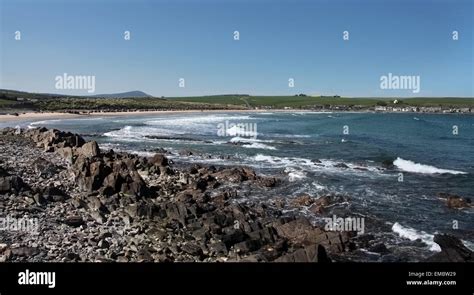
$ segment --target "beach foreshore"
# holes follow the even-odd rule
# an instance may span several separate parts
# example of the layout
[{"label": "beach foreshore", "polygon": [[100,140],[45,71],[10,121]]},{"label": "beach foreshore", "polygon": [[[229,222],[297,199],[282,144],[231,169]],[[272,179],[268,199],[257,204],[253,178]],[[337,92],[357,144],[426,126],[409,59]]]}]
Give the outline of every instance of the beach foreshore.
[{"label": "beach foreshore", "polygon": [[94,117],[136,116],[166,115],[192,113],[209,113],[207,114],[216,113],[283,113],[288,112],[295,113],[299,112],[322,113],[335,113],[339,112],[350,113],[398,113],[421,114],[457,114],[472,115],[472,112],[451,112],[425,111],[421,112],[409,111],[394,111],[386,110],[384,111],[367,109],[357,110],[331,109],[223,109],[207,110],[193,109],[191,110],[154,110],[150,111],[146,110],[116,111],[84,111],[78,112],[74,111],[54,112],[42,112],[36,111],[18,112],[12,111],[7,113],[5,112],[0,112],[0,122],[34,121],[39,120],[66,119],[72,119]]},{"label": "beach foreshore", "polygon": [[[175,165],[162,150],[149,157],[128,153],[101,150],[96,141],[87,141],[80,135],[42,127],[26,129],[5,128],[0,130],[0,216],[6,216],[8,227],[0,232],[0,261],[22,262],[79,262],[171,262],[176,261],[201,262],[311,262],[350,261],[349,255],[360,248],[381,249],[373,235],[359,234],[353,230],[345,231],[328,230],[323,226],[314,225],[305,216],[298,213],[303,207],[322,217],[327,208],[345,199],[330,195],[315,197],[307,195],[291,198],[273,196],[265,201],[252,201],[251,197],[242,194],[242,190],[271,195],[274,189],[284,181],[276,175],[260,175],[249,167],[218,167],[195,164]],[[439,236],[440,246],[461,253],[472,253],[451,237]],[[451,261],[444,251],[430,258],[434,261]],[[455,261],[469,261],[463,255]],[[27,229],[16,226],[27,222]]]},{"label": "beach foreshore", "polygon": [[[299,112],[306,112],[311,110],[286,110],[280,109],[276,110],[252,109],[231,109],[227,110],[224,109],[220,110],[182,110],[160,111],[139,111],[117,112],[88,112],[80,113],[58,112],[32,112],[18,113],[17,115],[9,114],[0,114],[0,122],[7,122],[22,121],[35,120],[58,119],[72,119],[92,117],[109,117],[118,116],[159,115],[191,113],[255,113],[278,112],[286,112],[290,111]],[[329,113],[332,111],[326,111]]]},{"label": "beach foreshore", "polygon": [[[0,231],[0,261],[59,262],[71,261],[94,262],[137,262],[146,261],[164,262],[181,261],[196,262],[231,261],[326,262],[354,248],[351,241],[352,232],[327,232],[322,228],[314,226],[306,218],[282,214],[280,205],[273,206],[251,201],[239,202],[240,195],[235,186],[251,186],[255,189],[270,190],[280,182],[274,177],[259,175],[249,168],[220,168],[195,165],[178,168],[163,154],[158,153],[149,158],[131,154],[101,150],[95,141],[86,142],[80,135],[47,128],[21,129],[6,128],[0,130],[0,212],[0,216],[7,216],[9,223],[31,221],[31,228]],[[28,212],[27,218],[22,212]]]}]

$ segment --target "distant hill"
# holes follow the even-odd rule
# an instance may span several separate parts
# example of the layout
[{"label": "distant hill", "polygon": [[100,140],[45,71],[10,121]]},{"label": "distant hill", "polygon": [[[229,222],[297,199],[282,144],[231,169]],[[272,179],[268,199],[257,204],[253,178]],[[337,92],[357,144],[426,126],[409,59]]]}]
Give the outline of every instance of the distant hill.
[{"label": "distant hill", "polygon": [[136,90],[137,91],[132,91],[119,93],[109,94],[101,94],[95,95],[92,97],[105,98],[129,98],[134,97],[132,98],[145,97],[152,97],[152,96],[144,92]]},{"label": "distant hill", "polygon": [[133,98],[152,97],[152,96],[144,92],[136,90],[137,91],[133,91],[118,93],[110,94],[86,95],[75,95],[52,93],[36,93],[21,91],[4,89],[0,89],[0,96],[16,97],[33,98],[43,99],[44,98],[65,98],[69,97],[74,98],[88,97],[101,98]]}]

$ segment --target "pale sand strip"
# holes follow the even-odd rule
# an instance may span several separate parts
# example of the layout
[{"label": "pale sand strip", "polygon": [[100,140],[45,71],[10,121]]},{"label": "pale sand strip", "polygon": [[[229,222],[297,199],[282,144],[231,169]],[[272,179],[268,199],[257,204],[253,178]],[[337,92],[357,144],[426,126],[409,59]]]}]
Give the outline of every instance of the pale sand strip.
[{"label": "pale sand strip", "polygon": [[[11,122],[18,121],[39,120],[64,119],[80,118],[95,117],[118,116],[152,115],[157,114],[164,115],[168,114],[191,113],[246,113],[250,112],[254,113],[263,112],[288,112],[289,110],[273,110],[257,109],[259,110],[251,109],[237,109],[235,110],[188,110],[166,111],[143,111],[121,112],[99,112],[75,114],[59,112],[30,112],[22,113],[17,116],[13,115],[4,115],[0,114],[0,122]],[[293,112],[298,110],[291,110]],[[303,111],[302,109],[297,111]]]}]

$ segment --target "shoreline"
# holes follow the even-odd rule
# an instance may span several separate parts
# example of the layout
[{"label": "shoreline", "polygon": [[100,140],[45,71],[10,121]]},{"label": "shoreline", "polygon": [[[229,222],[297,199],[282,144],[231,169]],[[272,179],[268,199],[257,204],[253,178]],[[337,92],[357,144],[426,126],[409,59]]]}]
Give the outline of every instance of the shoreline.
[{"label": "shoreline", "polygon": [[[29,218],[36,218],[38,222],[31,236],[9,230],[5,237],[7,253],[0,253],[0,261],[25,262],[213,262],[310,262],[345,261],[344,254],[355,247],[352,239],[356,232],[327,231],[299,215],[286,215],[280,210],[291,204],[265,205],[253,201],[239,202],[242,197],[241,192],[228,189],[234,185],[255,187],[265,190],[278,186],[279,180],[274,177],[260,175],[248,168],[215,168],[204,166],[194,166],[177,167],[163,154],[157,153],[151,157],[144,157],[122,152],[103,152],[95,141],[85,141],[80,135],[52,129],[22,129],[19,133],[13,128],[0,129],[0,156],[10,156],[19,151],[22,156],[15,155],[14,161],[0,165],[0,179],[4,182],[0,189],[0,201],[13,194],[4,204],[4,208],[8,213],[16,208],[30,212]],[[317,206],[326,206],[316,199],[310,199]],[[297,230],[309,237],[302,237],[292,234]],[[28,251],[28,255],[22,255],[23,251]],[[38,179],[38,172],[44,180]]]},{"label": "shoreline", "polygon": [[[191,113],[245,113],[249,112],[253,113],[266,112],[270,112],[270,110],[240,109],[232,109],[228,110],[181,110],[159,111],[147,111],[113,112],[102,112],[82,113],[78,114],[65,112],[25,112],[17,115],[7,114],[0,114],[0,122],[5,122],[22,121],[34,119],[69,119],[93,117],[112,117],[117,116],[154,115]],[[289,110],[271,110],[271,112],[283,112]],[[296,110],[306,112],[309,110]]]},{"label": "shoreline", "polygon": [[[0,199],[6,212],[17,210],[30,212],[29,218],[37,218],[36,233],[41,231],[41,236],[19,234],[15,231],[8,232],[5,246],[8,250],[4,254],[0,253],[0,261],[26,262],[144,262],[322,262],[371,261],[357,250],[375,251],[381,255],[377,262],[391,261],[390,255],[397,255],[372,236],[352,230],[328,230],[321,225],[312,224],[309,218],[297,212],[305,206],[316,216],[325,217],[327,208],[348,200],[333,195],[321,196],[302,195],[294,198],[277,197],[264,202],[247,199],[244,191],[251,187],[256,194],[265,193],[270,195],[284,181],[276,175],[263,175],[248,167],[217,167],[197,164],[176,165],[163,153],[156,153],[152,156],[141,156],[125,152],[103,151],[95,141],[87,141],[78,134],[51,129],[26,129],[2,128],[0,132],[0,156],[13,159],[0,165]],[[466,247],[452,248],[452,243],[461,244],[457,238],[440,234],[434,237],[442,242],[445,238],[450,243],[440,243],[441,252],[419,256],[417,261],[450,261],[444,250],[472,253]]]},{"label": "shoreline", "polygon": [[356,111],[334,110],[323,110],[301,109],[223,109],[221,110],[167,110],[145,111],[108,112],[89,112],[81,113],[59,112],[37,112],[31,111],[20,113],[16,113],[19,115],[5,114],[0,114],[0,122],[10,122],[34,120],[38,120],[69,119],[103,117],[126,116],[135,116],[158,115],[174,114],[197,113],[206,113],[210,114],[215,113],[284,113],[288,112],[295,113],[301,112],[322,113],[366,113],[395,114],[430,114],[451,115],[449,114],[474,115],[471,113],[450,113],[428,112],[405,112],[383,111],[364,110]]}]

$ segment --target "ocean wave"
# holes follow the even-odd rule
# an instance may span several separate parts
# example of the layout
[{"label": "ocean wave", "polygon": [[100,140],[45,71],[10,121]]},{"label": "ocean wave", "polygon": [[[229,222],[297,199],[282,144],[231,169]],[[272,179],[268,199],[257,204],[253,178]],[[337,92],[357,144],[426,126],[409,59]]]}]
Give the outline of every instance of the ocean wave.
[{"label": "ocean wave", "polygon": [[126,126],[118,130],[115,130],[103,133],[103,136],[116,138],[123,139],[146,139],[146,136],[158,135],[162,135],[164,136],[169,135],[184,134],[184,132],[176,131],[171,131],[167,129],[157,128],[153,127],[137,126]]},{"label": "ocean wave", "polygon": [[58,119],[53,119],[49,120],[44,120],[40,121],[32,122],[29,124],[30,126],[43,125],[54,123],[57,123],[62,121],[64,120]]},{"label": "ocean wave", "polygon": [[439,168],[433,166],[416,163],[412,161],[403,159],[399,157],[392,163],[401,170],[407,172],[426,174],[467,174],[466,172]]},{"label": "ocean wave", "polygon": [[306,178],[306,173],[302,172],[304,171],[293,169],[295,168],[288,167],[285,169],[285,173],[287,173],[288,177],[290,182],[293,182]]},{"label": "ocean wave", "polygon": [[272,146],[267,145],[262,143],[254,142],[255,143],[247,144],[243,144],[242,147],[245,148],[263,149],[272,150],[276,150],[276,148]]},{"label": "ocean wave", "polygon": [[298,111],[296,112],[290,112],[288,113],[295,114],[303,115],[310,114],[331,114],[334,112],[328,111]]},{"label": "ocean wave", "polygon": [[148,125],[168,125],[175,126],[178,124],[181,126],[189,125],[202,124],[216,123],[220,122],[231,121],[248,120],[253,119],[249,116],[243,116],[221,115],[207,115],[203,116],[180,117],[166,118],[155,120],[145,121],[144,123]]},{"label": "ocean wave", "polygon": [[252,130],[247,130],[246,126],[242,126],[238,124],[235,125],[231,127],[226,130],[226,135],[231,136],[242,136],[255,137],[257,136],[257,132]]},{"label": "ocean wave", "polygon": [[251,162],[261,162],[267,163],[273,167],[278,168],[295,167],[310,171],[322,171],[326,172],[347,173],[355,173],[368,172],[380,174],[381,173],[376,167],[370,166],[362,166],[357,164],[349,163],[343,163],[338,161],[327,159],[320,159],[317,161],[313,161],[309,159],[296,157],[292,158],[285,157],[281,157],[259,154],[258,154],[250,159]]},{"label": "ocean wave", "polygon": [[433,241],[435,235],[429,234],[423,231],[419,231],[413,228],[408,227],[400,225],[397,221],[392,227],[392,231],[400,236],[400,237],[408,239],[412,241],[418,240],[419,239],[429,246],[431,251],[440,252],[441,250],[440,246]]},{"label": "ocean wave", "polygon": [[273,140],[265,140],[254,138],[237,137],[233,137],[233,138],[229,140],[229,142],[234,143],[271,143],[275,141]]},{"label": "ocean wave", "polygon": [[272,140],[262,140],[254,138],[235,137],[230,140],[227,142],[233,143],[237,143],[241,144],[241,147],[246,148],[264,149],[271,150],[276,150],[276,148],[272,146],[263,143],[270,143],[274,141]]},{"label": "ocean wave", "polygon": [[324,190],[328,190],[327,186],[321,184],[315,181],[311,183],[312,187],[313,187],[318,191]]},{"label": "ocean wave", "polygon": [[43,125],[54,124],[62,122],[67,122],[86,121],[90,121],[105,120],[105,118],[101,117],[85,117],[87,118],[83,118],[63,119],[52,119],[37,121],[29,123],[29,126],[27,127],[34,126]]},{"label": "ocean wave", "polygon": [[270,134],[273,136],[281,138],[311,138],[311,135],[306,135],[290,134]]}]

